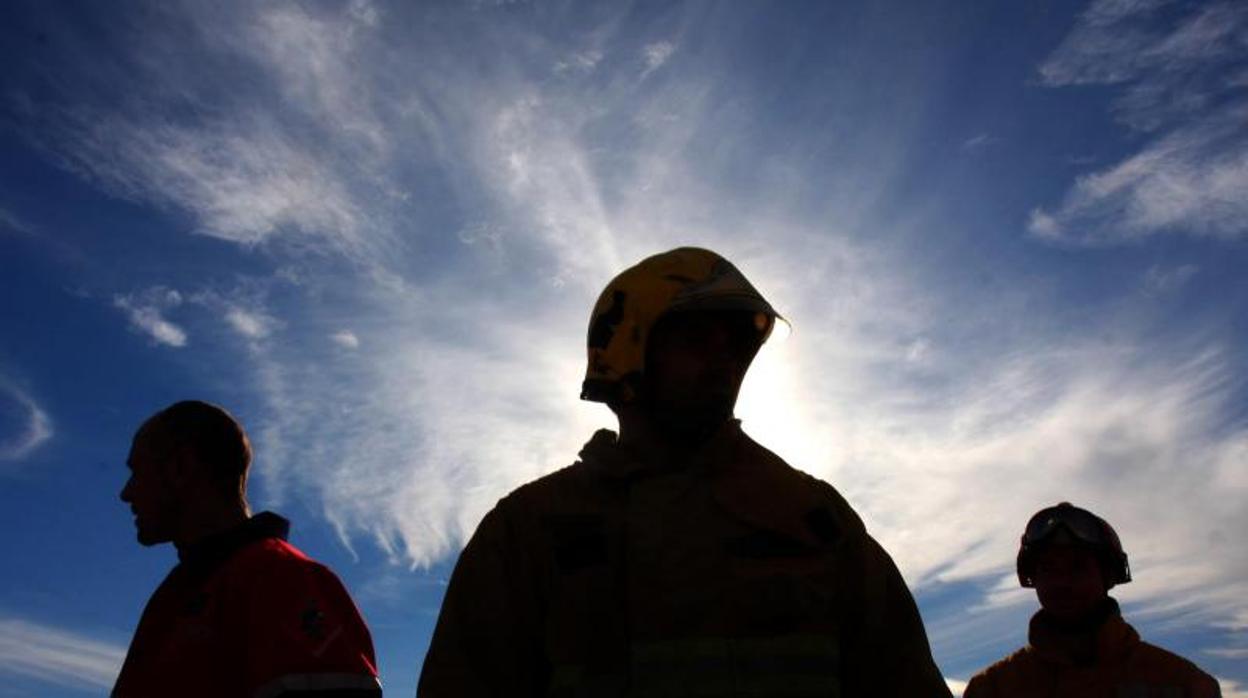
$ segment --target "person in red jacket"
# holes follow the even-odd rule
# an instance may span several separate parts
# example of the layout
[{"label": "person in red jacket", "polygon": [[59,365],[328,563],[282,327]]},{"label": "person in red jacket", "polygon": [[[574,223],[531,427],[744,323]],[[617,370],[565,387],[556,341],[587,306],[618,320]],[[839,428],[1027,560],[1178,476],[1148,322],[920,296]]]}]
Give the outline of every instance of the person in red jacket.
[{"label": "person in red jacket", "polygon": [[199,401],[182,401],[164,409],[146,421],[136,433],[127,462],[131,473],[119,497],[133,510],[139,543],[146,547],[172,541],[180,560],[155,592],[143,612],[112,694],[114,698],[196,697],[319,698],[379,698],[381,694],[371,636],[352,599],[334,573],[285,541],[290,523],[269,511],[252,516],[245,495],[251,448],[243,428],[225,409]]},{"label": "person in red jacket", "polygon": [[1025,528],[1017,558],[1017,574],[1022,587],[1035,588],[1041,608],[1031,619],[1028,645],[973,676],[962,698],[1119,697],[1217,698],[1221,694],[1217,681],[1186,659],[1140,639],[1139,635],[1121,616],[1118,604],[1107,592],[1114,586],[1132,581],[1127,556],[1114,529],[1106,521],[1088,511],[1063,502],[1035,513]]},{"label": "person in red jacket", "polygon": [[609,282],[592,312],[587,335],[588,362],[581,398],[606,403],[619,419],[619,433],[601,429],[586,443],[577,463],[516,489],[485,516],[455,566],[417,688],[419,698],[693,696],[704,698],[812,698],[874,696],[884,698],[948,698],[950,694],[933,660],[917,607],[893,562],[833,486],[795,469],[746,435],[732,415],[742,379],[779,315],[732,263],[705,248],[680,248],[644,259]]}]

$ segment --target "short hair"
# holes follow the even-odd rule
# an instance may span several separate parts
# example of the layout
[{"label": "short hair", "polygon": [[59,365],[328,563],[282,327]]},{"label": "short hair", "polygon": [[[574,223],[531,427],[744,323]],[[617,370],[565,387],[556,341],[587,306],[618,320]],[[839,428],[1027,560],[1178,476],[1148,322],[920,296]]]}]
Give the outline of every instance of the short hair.
[{"label": "short hair", "polygon": [[241,424],[222,407],[198,400],[185,400],[170,405],[149,418],[140,429],[137,436],[145,437],[161,457],[168,457],[179,449],[188,449],[210,470],[210,474],[232,493],[236,490],[240,496],[244,494],[248,470],[252,459],[252,452],[249,440]]}]

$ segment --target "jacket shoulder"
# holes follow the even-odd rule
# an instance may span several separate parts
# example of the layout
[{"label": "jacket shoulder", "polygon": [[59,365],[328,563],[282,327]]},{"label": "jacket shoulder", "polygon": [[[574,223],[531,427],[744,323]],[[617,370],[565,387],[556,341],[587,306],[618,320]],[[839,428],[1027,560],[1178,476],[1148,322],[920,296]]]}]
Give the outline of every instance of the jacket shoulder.
[{"label": "jacket shoulder", "polygon": [[970,679],[963,698],[993,698],[997,696],[1005,697],[1015,695],[1014,691],[1027,687],[1029,682],[1024,678],[1035,664],[1034,652],[1029,647],[1023,647],[979,671]]},{"label": "jacket shoulder", "polygon": [[1133,663],[1163,671],[1169,680],[1177,681],[1189,686],[1202,686],[1208,689],[1217,688],[1218,683],[1212,676],[1201,669],[1193,662],[1182,656],[1141,639],[1132,658]]},{"label": "jacket shoulder", "polygon": [[336,596],[348,594],[341,580],[329,567],[309,557],[295,546],[278,538],[266,538],[246,546],[233,556],[222,571],[227,584],[248,589],[251,595],[265,597],[285,595],[292,588],[305,587],[318,589]]},{"label": "jacket shoulder", "polygon": [[323,566],[286,541],[279,538],[265,538],[244,546],[229,560],[228,565],[235,570],[242,571],[250,568],[303,569]]},{"label": "jacket shoulder", "polygon": [[781,457],[746,435],[745,440],[751,452],[750,457],[760,468],[760,476],[776,483],[778,491],[791,493],[786,499],[791,501],[802,500],[812,503],[830,514],[838,529],[855,535],[866,533],[865,525],[858,514],[840,492],[831,484],[791,465]]},{"label": "jacket shoulder", "polygon": [[529,511],[538,511],[549,508],[568,499],[583,497],[588,489],[593,486],[593,479],[586,466],[580,461],[519,486],[499,500],[495,508],[505,512],[516,510]]}]

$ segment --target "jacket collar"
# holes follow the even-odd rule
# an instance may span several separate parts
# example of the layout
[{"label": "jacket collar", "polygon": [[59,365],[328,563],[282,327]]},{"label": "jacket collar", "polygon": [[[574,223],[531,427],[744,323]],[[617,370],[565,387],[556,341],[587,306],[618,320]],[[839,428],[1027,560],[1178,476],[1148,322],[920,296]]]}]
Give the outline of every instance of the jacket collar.
[{"label": "jacket collar", "polygon": [[733,419],[728,421],[708,440],[679,462],[660,462],[651,460],[620,444],[618,435],[613,431],[606,429],[599,429],[585,445],[579,454],[579,459],[597,474],[615,480],[629,480],[666,471],[705,468],[714,469],[724,464],[734,451],[738,440],[745,438],[740,428],[740,420]]},{"label": "jacket collar", "polygon": [[1054,663],[1081,666],[1113,660],[1126,654],[1139,642],[1138,633],[1122,618],[1118,603],[1111,597],[1107,597],[1103,603],[1083,622],[1073,626],[1064,625],[1056,621],[1042,610],[1032,617],[1029,628],[1029,643],[1042,659]]},{"label": "jacket collar", "polygon": [[253,542],[268,538],[287,539],[290,525],[288,520],[274,513],[265,511],[251,517],[234,528],[215,534],[193,544],[178,548],[178,556],[182,566],[204,572],[210,571],[229,559],[235,551]]},{"label": "jacket collar", "polygon": [[741,430],[740,421],[734,419],[725,424],[711,439],[682,463],[648,463],[618,444],[618,437],[613,431],[603,429],[596,432],[580,453],[580,461],[594,473],[619,483],[625,484],[674,468],[704,476],[717,504],[728,513],[747,524],[779,533],[813,548],[823,548],[837,539],[844,524],[828,506],[826,498],[818,488],[811,486],[811,478],[796,472],[780,458],[755,442]]}]

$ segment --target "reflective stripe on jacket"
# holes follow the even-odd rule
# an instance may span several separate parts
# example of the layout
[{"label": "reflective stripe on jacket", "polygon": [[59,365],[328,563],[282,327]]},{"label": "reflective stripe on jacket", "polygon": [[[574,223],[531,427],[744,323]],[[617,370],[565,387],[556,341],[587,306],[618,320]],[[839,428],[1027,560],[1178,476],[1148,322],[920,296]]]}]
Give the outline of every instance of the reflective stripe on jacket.
[{"label": "reflective stripe on jacket", "polygon": [[690,462],[667,468],[635,461],[615,443],[615,434],[602,430],[585,446],[579,463],[517,489],[487,514],[456,565],[417,690],[422,698],[497,696],[773,696],[790,698],[852,696],[950,696],[932,658],[915,603],[890,558],[867,534],[857,515],[830,485],[795,470],[742,433],[734,421]]}]

